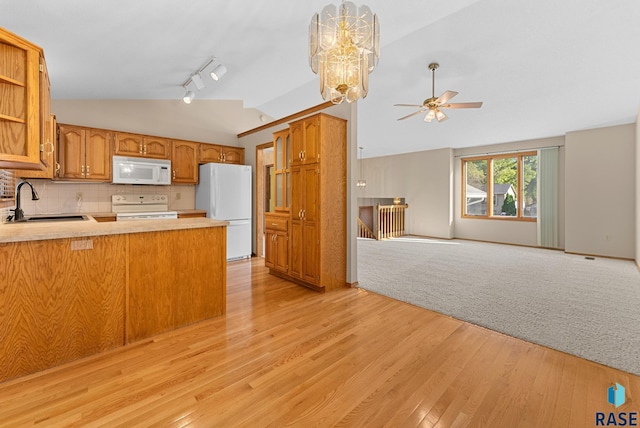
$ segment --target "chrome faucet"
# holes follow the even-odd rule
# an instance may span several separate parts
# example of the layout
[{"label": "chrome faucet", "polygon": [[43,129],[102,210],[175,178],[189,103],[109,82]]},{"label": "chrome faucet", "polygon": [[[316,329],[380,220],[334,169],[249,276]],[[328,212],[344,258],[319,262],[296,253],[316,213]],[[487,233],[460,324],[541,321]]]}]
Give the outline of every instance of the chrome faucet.
[{"label": "chrome faucet", "polygon": [[16,198],[16,208],[10,211],[14,211],[13,221],[17,222],[21,221],[25,221],[24,217],[24,213],[20,206],[20,201],[21,189],[23,185],[27,184],[31,189],[32,196],[32,200],[39,200],[39,196],[30,182],[26,181],[21,181],[17,186],[15,194]]}]

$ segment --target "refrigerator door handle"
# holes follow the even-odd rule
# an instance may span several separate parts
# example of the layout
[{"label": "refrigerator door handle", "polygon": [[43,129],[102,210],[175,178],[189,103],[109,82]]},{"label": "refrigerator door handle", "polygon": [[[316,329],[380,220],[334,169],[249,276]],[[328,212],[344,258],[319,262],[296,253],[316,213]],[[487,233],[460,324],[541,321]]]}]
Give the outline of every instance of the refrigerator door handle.
[{"label": "refrigerator door handle", "polygon": [[212,189],[215,189],[215,197],[213,207],[212,209],[213,213],[212,217],[217,218],[218,218],[218,213],[217,213],[219,205],[219,200],[220,192],[218,189],[219,184],[217,178],[217,170],[213,168],[212,173]]}]

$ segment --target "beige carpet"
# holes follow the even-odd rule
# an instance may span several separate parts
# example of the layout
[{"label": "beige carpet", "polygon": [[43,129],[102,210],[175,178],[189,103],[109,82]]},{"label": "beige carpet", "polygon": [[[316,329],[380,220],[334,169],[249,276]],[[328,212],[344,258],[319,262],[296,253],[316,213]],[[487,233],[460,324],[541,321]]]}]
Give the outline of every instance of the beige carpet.
[{"label": "beige carpet", "polygon": [[565,254],[559,251],[458,240],[449,241],[407,237],[383,241],[358,239],[358,277],[359,287],[504,333],[632,373],[640,376],[640,274],[633,262],[606,258],[587,259],[583,256]]}]

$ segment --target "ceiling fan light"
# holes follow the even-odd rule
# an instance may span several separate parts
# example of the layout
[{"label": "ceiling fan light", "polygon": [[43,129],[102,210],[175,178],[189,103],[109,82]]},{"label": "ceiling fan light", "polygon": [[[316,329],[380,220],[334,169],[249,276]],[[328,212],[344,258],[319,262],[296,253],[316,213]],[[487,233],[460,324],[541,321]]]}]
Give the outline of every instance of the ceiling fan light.
[{"label": "ceiling fan light", "polygon": [[429,111],[425,117],[424,120],[426,122],[431,122],[435,117],[436,119],[436,114],[434,110],[435,109],[429,109]]},{"label": "ceiling fan light", "polygon": [[444,121],[444,120],[448,119],[447,115],[439,109],[435,109],[435,116],[438,122]]}]

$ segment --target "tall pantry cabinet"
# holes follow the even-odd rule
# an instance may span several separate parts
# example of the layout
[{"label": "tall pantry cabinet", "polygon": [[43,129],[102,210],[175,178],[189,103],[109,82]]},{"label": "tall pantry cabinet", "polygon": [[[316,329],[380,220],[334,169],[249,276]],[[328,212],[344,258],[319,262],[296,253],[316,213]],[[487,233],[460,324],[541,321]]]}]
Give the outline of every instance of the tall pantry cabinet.
[{"label": "tall pantry cabinet", "polygon": [[346,286],[346,120],[320,113],[291,123],[289,130],[291,141],[290,177],[291,201],[289,212],[289,265],[286,276],[301,284],[320,291],[327,291]]}]

